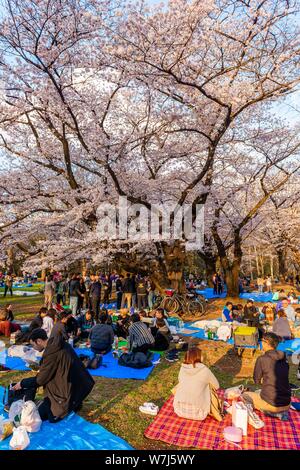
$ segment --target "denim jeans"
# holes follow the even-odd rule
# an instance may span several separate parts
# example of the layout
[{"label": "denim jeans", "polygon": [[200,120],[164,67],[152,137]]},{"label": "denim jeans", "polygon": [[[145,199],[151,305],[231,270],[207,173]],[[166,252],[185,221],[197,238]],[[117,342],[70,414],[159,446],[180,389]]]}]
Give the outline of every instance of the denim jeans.
[{"label": "denim jeans", "polygon": [[74,317],[77,315],[78,298],[77,296],[75,297],[76,296],[71,296],[70,299],[70,308],[72,309],[72,313]]}]

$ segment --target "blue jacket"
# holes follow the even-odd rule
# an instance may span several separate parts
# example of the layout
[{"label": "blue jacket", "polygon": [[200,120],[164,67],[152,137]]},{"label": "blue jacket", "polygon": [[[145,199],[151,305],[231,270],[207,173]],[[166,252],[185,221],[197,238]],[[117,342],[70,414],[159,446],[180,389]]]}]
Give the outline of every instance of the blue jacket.
[{"label": "blue jacket", "polygon": [[89,335],[89,338],[91,342],[91,347],[94,348],[101,348],[105,346],[105,345],[108,346],[112,344],[114,340],[114,333],[113,329],[111,325],[103,324],[97,324],[97,325],[93,327]]}]

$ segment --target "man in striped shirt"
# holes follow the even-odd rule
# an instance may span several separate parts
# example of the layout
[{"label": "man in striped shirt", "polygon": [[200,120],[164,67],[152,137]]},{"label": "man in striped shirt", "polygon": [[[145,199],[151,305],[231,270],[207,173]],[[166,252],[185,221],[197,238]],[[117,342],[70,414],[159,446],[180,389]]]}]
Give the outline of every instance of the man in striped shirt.
[{"label": "man in striped shirt", "polygon": [[130,351],[135,352],[141,352],[146,353],[154,344],[155,340],[146,324],[141,321],[139,314],[136,313],[131,316],[132,325],[129,328],[129,347]]}]

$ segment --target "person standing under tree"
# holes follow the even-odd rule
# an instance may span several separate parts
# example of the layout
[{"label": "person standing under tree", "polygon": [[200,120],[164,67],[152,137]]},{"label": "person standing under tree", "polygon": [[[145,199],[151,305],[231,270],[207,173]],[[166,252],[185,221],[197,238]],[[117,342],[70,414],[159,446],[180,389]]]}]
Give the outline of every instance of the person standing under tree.
[{"label": "person standing under tree", "polygon": [[78,302],[78,298],[79,296],[84,297],[84,293],[83,295],[80,290],[79,276],[75,274],[74,274],[69,284],[69,291],[70,307],[72,311],[73,316],[75,317],[77,313]]},{"label": "person standing under tree", "polygon": [[98,322],[99,315],[101,296],[101,292],[102,286],[98,274],[97,276],[93,276],[93,281],[91,285],[90,293],[90,297],[91,305],[93,312],[95,313],[96,319]]},{"label": "person standing under tree", "polygon": [[223,281],[221,276],[220,273],[217,273],[216,281],[217,285],[217,295],[221,295],[223,291]]},{"label": "person standing under tree", "polygon": [[138,310],[145,309],[147,308],[147,289],[146,282],[144,278],[142,278],[138,280],[137,285],[137,290],[138,306]]},{"label": "person standing under tree", "polygon": [[44,306],[49,309],[52,308],[53,301],[56,289],[56,286],[52,276],[47,276],[46,278],[44,296]]},{"label": "person standing under tree", "polygon": [[218,294],[217,287],[217,273],[214,273],[213,277],[212,275],[213,291],[214,295],[217,295]]},{"label": "person standing under tree", "polygon": [[121,308],[122,301],[123,289],[124,276],[122,275],[120,275],[116,281],[116,286],[117,304],[117,310],[120,310]]},{"label": "person standing under tree", "polygon": [[9,291],[11,296],[13,296],[12,285],[13,287],[13,278],[11,274],[7,274],[5,277],[4,282],[4,297],[6,297],[8,291]]}]

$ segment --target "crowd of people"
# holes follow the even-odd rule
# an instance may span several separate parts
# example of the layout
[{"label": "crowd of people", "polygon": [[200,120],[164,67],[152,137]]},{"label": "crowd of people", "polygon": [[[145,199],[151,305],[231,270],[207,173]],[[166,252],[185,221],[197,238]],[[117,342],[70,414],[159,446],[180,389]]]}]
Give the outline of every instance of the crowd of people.
[{"label": "crowd of people", "polygon": [[[38,408],[42,419],[57,422],[64,418],[70,411],[79,411],[83,401],[93,388],[94,382],[91,376],[72,347],[82,342],[89,346],[94,355],[105,355],[114,349],[119,340],[127,340],[128,352],[147,354],[149,350],[167,351],[173,339],[166,312],[162,308],[152,309],[152,303],[155,293],[155,288],[147,277],[127,275],[114,275],[93,275],[83,277],[75,274],[68,279],[61,276],[48,276],[45,283],[45,304],[31,322],[28,331],[21,333],[19,325],[15,322],[11,304],[7,304],[5,308],[0,310],[0,333],[6,336],[19,331],[18,343],[29,344],[37,351],[43,351],[43,357],[38,374],[34,377],[23,379],[14,386],[14,390],[31,389],[34,396],[39,386],[44,386],[44,399]],[[276,350],[280,341],[292,338],[294,329],[300,326],[300,309],[292,307],[295,295],[292,290],[287,295],[280,289],[276,304],[268,301],[260,310],[250,298],[245,305],[226,302],[222,314],[223,322],[240,322],[258,328],[264,354],[257,359],[254,369],[253,378],[254,384],[260,387],[260,391],[247,390],[240,399],[265,413],[284,420],[291,403],[291,393],[289,381],[289,366],[284,353]],[[204,420],[209,415],[216,417],[216,411],[211,405],[218,403],[217,391],[220,386],[217,379],[207,366],[203,363],[201,350],[194,346],[187,351],[179,373],[178,384],[174,389],[174,411],[180,417],[193,420]],[[114,282],[117,299],[117,314],[103,307],[100,303],[108,303],[111,299]],[[216,274],[215,280],[216,290],[218,294],[222,291],[222,279]],[[59,390],[62,399],[58,401],[54,390]],[[62,307],[68,300],[69,308]]]},{"label": "crowd of people", "polygon": [[255,304],[254,300],[249,299],[244,306],[240,304],[235,305],[231,302],[229,300],[223,308],[222,317],[223,322],[231,322],[236,321],[242,323],[247,323],[248,326],[253,326],[258,328],[260,339],[265,331],[271,331],[284,340],[293,339],[296,335],[300,334],[300,308],[294,308],[289,297],[283,296],[276,303],[268,302],[260,309]]},{"label": "crowd of people", "polygon": [[100,275],[94,274],[83,276],[76,274],[72,275],[70,278],[61,276],[55,280],[52,275],[47,276],[45,283],[44,295],[45,297],[45,306],[50,309],[55,303],[64,305],[68,301],[74,316],[79,314],[83,308],[94,310],[97,319],[99,317],[100,307],[101,304],[109,304],[112,295],[113,285],[115,286],[117,310],[125,307],[129,308],[147,309],[152,310],[155,297],[155,286],[148,277],[144,277],[140,275],[135,275],[127,274],[126,276],[114,274]]}]

